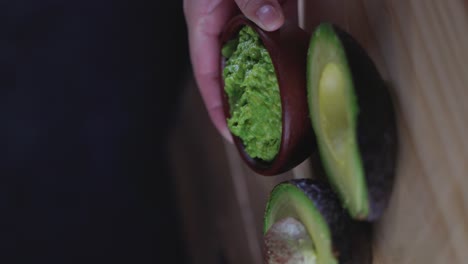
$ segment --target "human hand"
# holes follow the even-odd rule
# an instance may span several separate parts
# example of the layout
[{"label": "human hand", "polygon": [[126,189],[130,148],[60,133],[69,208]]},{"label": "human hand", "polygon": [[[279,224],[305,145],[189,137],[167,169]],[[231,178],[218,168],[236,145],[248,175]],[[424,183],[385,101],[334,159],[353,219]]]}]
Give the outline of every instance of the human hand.
[{"label": "human hand", "polygon": [[184,12],[188,28],[191,59],[194,73],[199,89],[207,110],[213,123],[218,130],[228,141],[232,142],[232,138],[226,124],[226,120],[223,112],[219,82],[219,59],[220,49],[219,36],[226,22],[240,11],[247,17],[263,29],[267,31],[273,31],[281,27],[284,22],[284,15],[282,3],[286,9],[295,10],[293,6],[297,3],[296,1],[266,0],[184,0]]}]

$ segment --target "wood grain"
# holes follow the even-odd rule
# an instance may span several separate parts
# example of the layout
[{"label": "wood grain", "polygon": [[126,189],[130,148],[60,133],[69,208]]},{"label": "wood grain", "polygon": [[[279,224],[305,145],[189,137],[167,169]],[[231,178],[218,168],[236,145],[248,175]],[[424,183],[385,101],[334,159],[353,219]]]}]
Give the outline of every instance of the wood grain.
[{"label": "wood grain", "polygon": [[379,69],[390,83],[397,102],[401,146],[397,179],[390,205],[382,220],[375,225],[374,263],[466,263],[468,256],[468,195],[464,193],[468,186],[467,168],[468,160],[468,141],[466,137],[468,129],[468,77],[467,58],[468,36],[465,32],[468,25],[468,15],[465,2],[456,0],[446,1],[381,1],[367,0],[357,1],[303,1],[304,8],[301,22],[310,32],[318,21],[329,21],[339,25],[351,33],[365,48],[376,62]]},{"label": "wood grain", "polygon": [[[467,2],[462,0],[410,0],[406,1],[386,0],[299,0],[299,24],[310,32],[321,21],[333,22],[350,32],[365,48],[376,63],[379,70],[388,82],[397,107],[400,148],[395,186],[389,207],[380,221],[374,225],[374,264],[441,263],[467,263],[468,249],[468,123],[468,15]],[[291,172],[277,177],[264,177],[257,175],[247,168],[232,145],[223,142],[211,125],[199,97],[192,86],[186,95],[179,126],[174,134],[173,147],[180,197],[188,242],[191,249],[193,263],[261,263],[261,249],[263,213],[269,193],[277,182],[292,178],[312,177],[309,163],[305,162]]]}]

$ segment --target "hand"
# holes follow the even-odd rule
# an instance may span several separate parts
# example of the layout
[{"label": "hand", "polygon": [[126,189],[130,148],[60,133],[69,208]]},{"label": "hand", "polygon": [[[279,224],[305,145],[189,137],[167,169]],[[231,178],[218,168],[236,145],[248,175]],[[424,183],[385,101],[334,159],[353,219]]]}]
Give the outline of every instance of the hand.
[{"label": "hand", "polygon": [[208,112],[212,121],[218,130],[228,141],[232,142],[232,138],[227,127],[225,118],[223,113],[219,83],[219,59],[220,49],[219,36],[223,27],[227,21],[240,11],[264,30],[273,31],[281,27],[284,22],[284,15],[281,3],[287,1],[268,0],[184,0],[184,11],[188,28],[190,51],[194,74],[202,97]]}]

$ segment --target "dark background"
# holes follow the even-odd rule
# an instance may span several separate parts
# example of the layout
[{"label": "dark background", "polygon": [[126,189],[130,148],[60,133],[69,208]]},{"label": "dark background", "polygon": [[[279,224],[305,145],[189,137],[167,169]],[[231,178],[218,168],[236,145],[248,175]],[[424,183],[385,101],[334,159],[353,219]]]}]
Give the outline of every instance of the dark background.
[{"label": "dark background", "polygon": [[108,0],[97,1],[3,0],[0,4],[0,247],[0,263],[187,263],[173,189],[171,174],[167,165],[167,138],[177,104],[182,82],[189,71],[185,24],[182,12],[182,1]]}]

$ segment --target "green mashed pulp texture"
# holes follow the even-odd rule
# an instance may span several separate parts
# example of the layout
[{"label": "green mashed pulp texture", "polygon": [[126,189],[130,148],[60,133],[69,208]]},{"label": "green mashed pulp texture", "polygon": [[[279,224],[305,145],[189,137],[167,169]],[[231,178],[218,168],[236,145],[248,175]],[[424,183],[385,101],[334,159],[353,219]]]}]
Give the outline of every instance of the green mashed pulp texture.
[{"label": "green mashed pulp texture", "polygon": [[267,161],[272,161],[278,152],[281,140],[282,129],[281,120],[281,104],[278,83],[272,62],[268,52],[263,45],[258,35],[252,28],[245,26],[240,31],[237,38],[230,41],[222,48],[222,53],[226,60],[223,76],[225,85],[225,90],[229,99],[231,117],[227,121],[230,131],[241,139],[249,156]]}]

